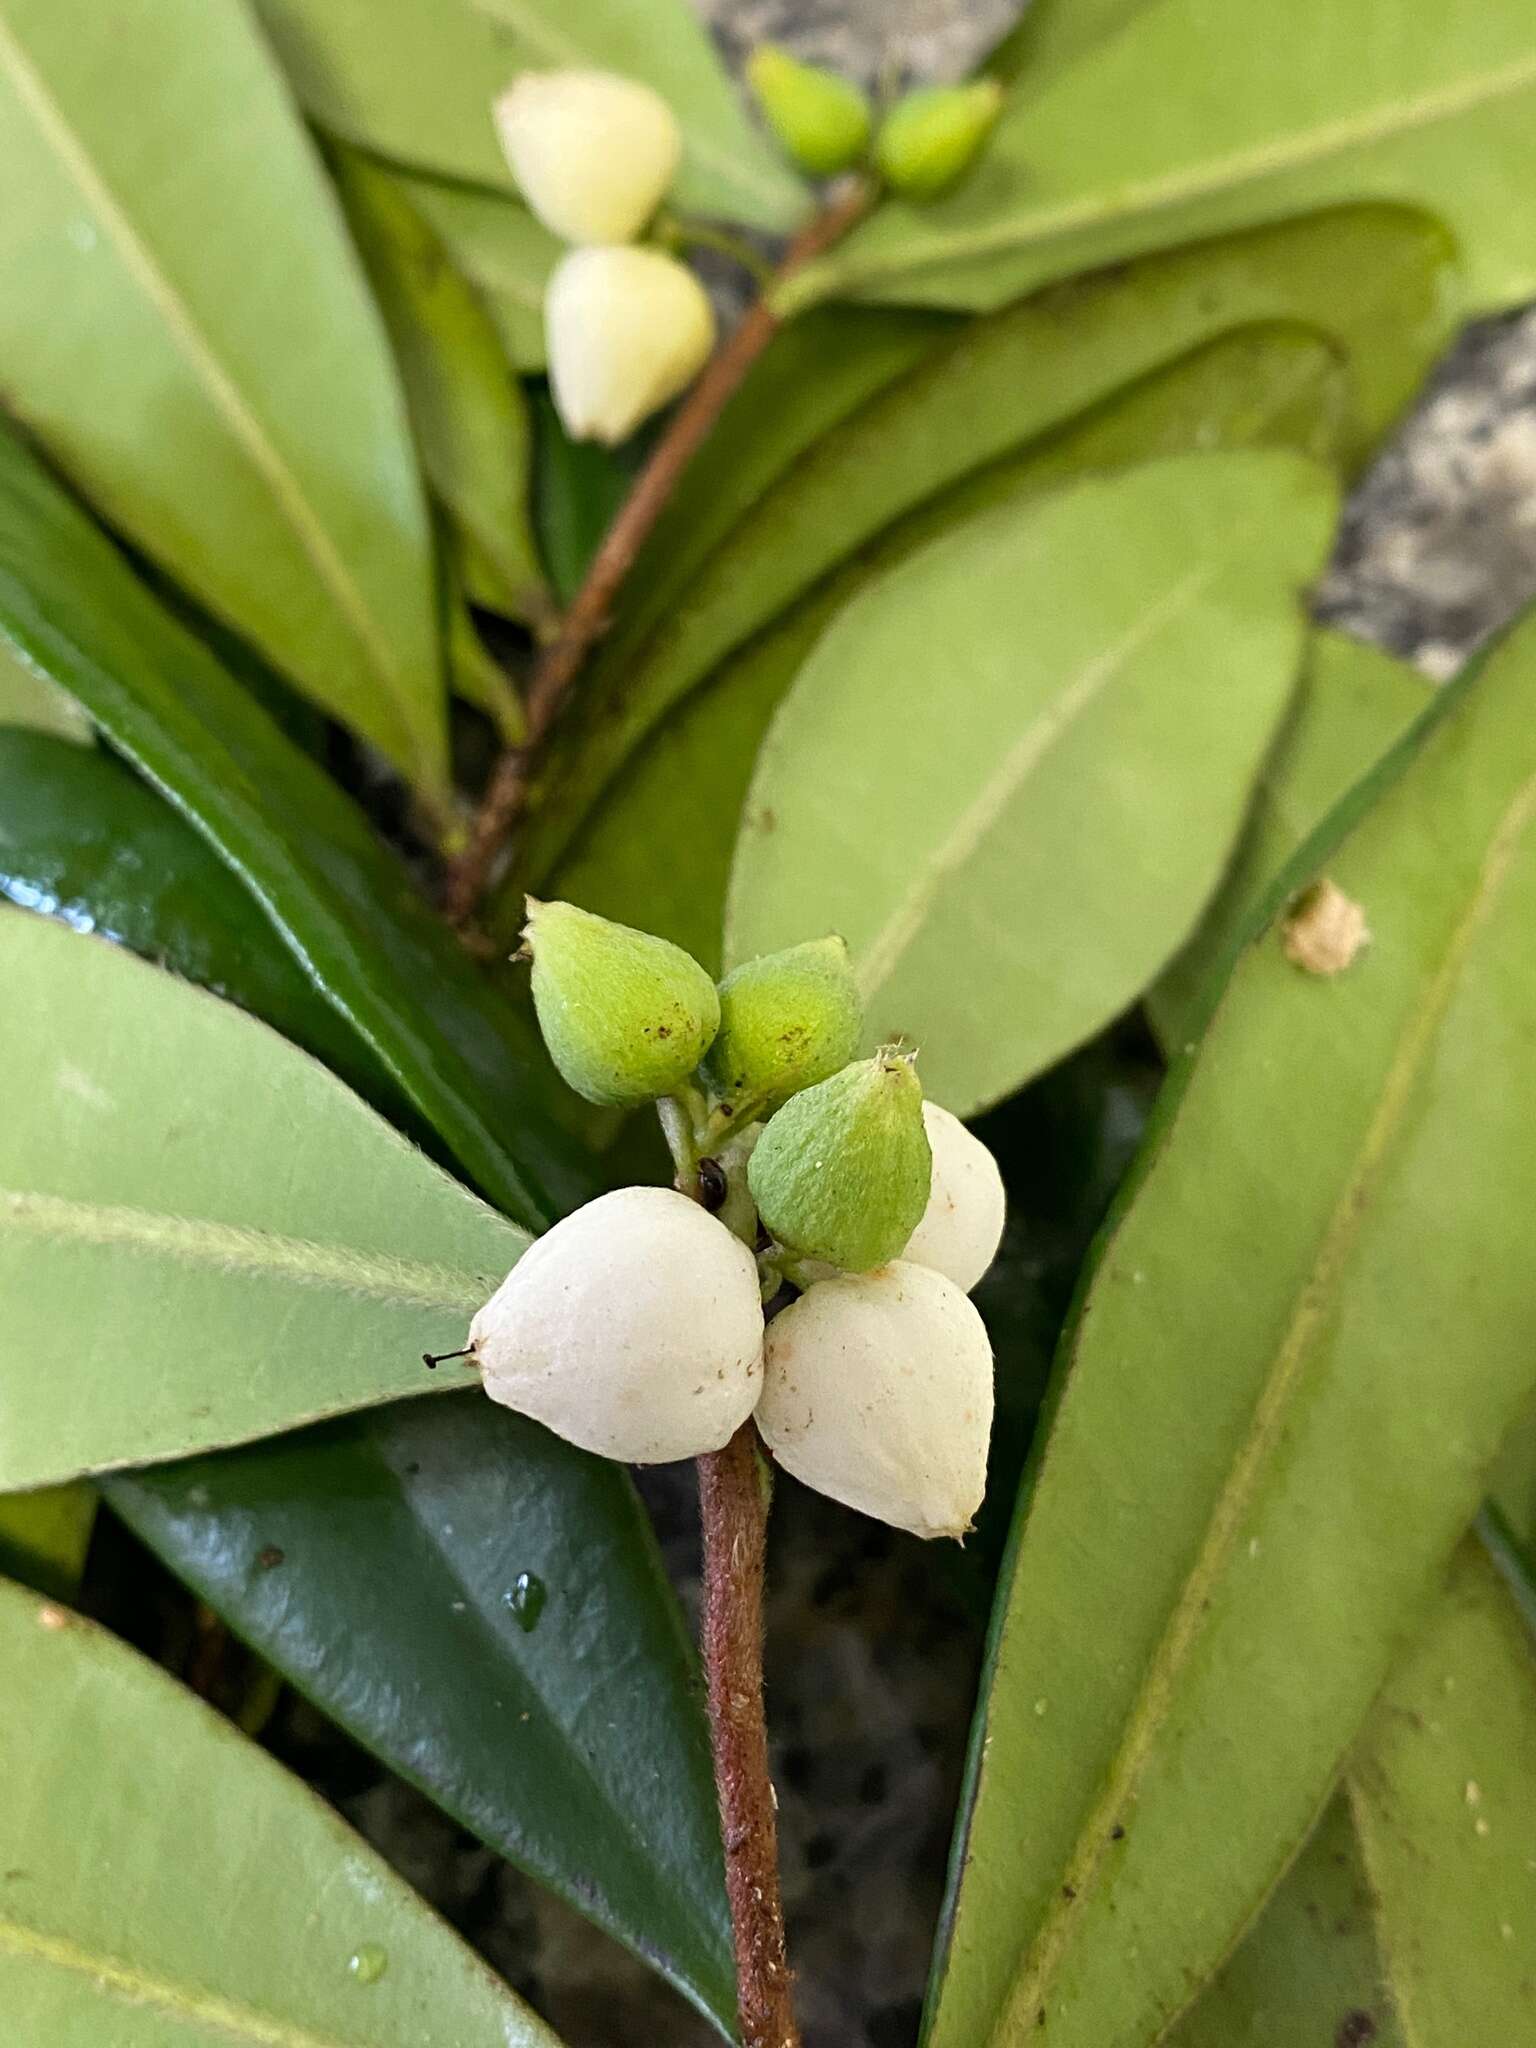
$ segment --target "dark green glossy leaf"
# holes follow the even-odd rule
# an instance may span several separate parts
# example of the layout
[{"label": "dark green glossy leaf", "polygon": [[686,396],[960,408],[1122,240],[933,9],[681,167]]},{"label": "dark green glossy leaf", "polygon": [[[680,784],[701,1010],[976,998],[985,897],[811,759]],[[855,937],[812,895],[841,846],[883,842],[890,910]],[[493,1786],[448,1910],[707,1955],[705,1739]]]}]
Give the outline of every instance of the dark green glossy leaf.
[{"label": "dark green glossy leaf", "polygon": [[591,560],[633,483],[638,457],[633,443],[613,451],[598,443],[571,441],[560,421],[547,387],[538,383],[531,392],[535,439],[533,511],[538,541],[555,595],[561,604],[568,604],[579,589]]},{"label": "dark green glossy leaf", "polygon": [[1536,1297],[1523,1220],[1536,1202],[1536,1161],[1525,1122],[1508,1111],[1536,1091],[1536,985],[1523,935],[1536,915],[1536,737],[1529,716],[1536,620],[1527,620],[1308,845],[1282,886],[1297,886],[1320,867],[1366,912],[1373,941],[1341,974],[1302,973],[1272,928],[1240,960],[1199,1050],[1176,1074],[1058,1366],[1050,1425],[1027,1482],[999,1606],[930,2030],[933,2043],[1038,2042],[1049,2048],[1153,2039],[1209,1977],[1302,1842],[1355,1731],[1431,1596],[1536,1374]]},{"label": "dark green glossy leaf", "polygon": [[0,223],[0,374],[10,412],[26,421],[102,514],[328,711],[371,739],[441,807],[448,797],[445,707],[426,510],[385,337],[310,145],[269,53],[244,7],[193,0],[127,0],[66,15],[49,0],[6,0],[0,11],[0,167],[8,197]]},{"label": "dark green glossy leaf", "polygon": [[350,2048],[559,2048],[554,2035],[330,1809],[214,1711],[102,1629],[13,1585],[0,1584],[0,1647],[7,1679],[0,1700],[0,1764],[10,1788],[0,1819],[0,1859],[9,1873],[0,1907],[0,2011],[21,2048]]},{"label": "dark green glossy leaf", "polygon": [[[756,637],[670,715],[626,764],[555,875],[552,893],[674,940],[718,972],[723,966],[723,919],[730,868],[754,763],[775,711],[828,622],[875,575],[970,513],[1163,455],[1254,445],[1291,447],[1320,459],[1333,457],[1348,410],[1347,376],[1329,344],[1308,331],[1281,325],[1238,330],[1130,389],[1067,428],[924,505]],[[680,834],[688,847],[686,863],[657,857]]]},{"label": "dark green glossy leaf", "polygon": [[97,1495],[87,1483],[75,1483],[0,1497],[0,1571],[40,1591],[67,1598],[72,1595],[79,1582],[97,1512]]},{"label": "dark green glossy leaf", "polygon": [[537,1426],[470,1395],[391,1408],[250,1450],[112,1480],[110,1503],[266,1659],[356,1736],[494,1848],[529,1870],[666,1974],[725,2029],[735,2009],[717,1824],[694,1663],[642,1509],[616,1467],[577,1452]]},{"label": "dark green glossy leaf", "polygon": [[1399,409],[1448,331],[1448,243],[1434,222],[1396,209],[1361,208],[1178,252],[1054,289],[926,346],[917,367],[883,385],[765,486],[646,632],[621,631],[595,661],[551,751],[525,858],[498,917],[498,931],[514,928],[518,884],[540,886],[614,771],[669,710],[795,599],[898,519],[1235,326],[1261,321],[1302,321],[1334,337],[1352,359],[1359,412],[1352,447],[1364,446]]},{"label": "dark green glossy leaf", "polygon": [[162,611],[107,542],[14,439],[0,436],[0,634],[82,703],[106,734],[191,822],[257,899],[296,959],[490,1198],[523,1221],[545,1224],[586,1184],[579,1159],[543,1108],[558,1088],[530,1026],[494,993],[353,807],[198,643]]},{"label": "dark green glossy leaf", "polygon": [[11,647],[0,641],[0,727],[23,727],[88,745],[94,738],[94,728],[76,703],[53,684],[33,673]]},{"label": "dark green glossy leaf", "polygon": [[1446,0],[1426,9],[1409,0],[1295,0],[1284,16],[1285,58],[1242,0],[1158,0],[1033,94],[1024,79],[974,172],[931,206],[890,202],[781,296],[786,308],[852,292],[949,306],[992,307],[1048,281],[1156,249],[1341,203],[1375,200],[1422,206],[1446,218],[1463,252],[1471,310],[1521,303],[1536,289],[1536,260],[1523,224],[1522,199],[1536,175],[1536,48],[1526,0]]}]

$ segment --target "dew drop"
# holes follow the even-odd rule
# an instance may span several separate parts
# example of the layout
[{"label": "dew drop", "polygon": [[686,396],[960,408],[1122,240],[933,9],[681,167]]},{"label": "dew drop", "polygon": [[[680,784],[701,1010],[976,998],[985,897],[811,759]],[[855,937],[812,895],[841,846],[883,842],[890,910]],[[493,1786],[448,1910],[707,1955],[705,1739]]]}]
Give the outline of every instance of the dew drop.
[{"label": "dew drop", "polygon": [[361,1984],[375,1984],[387,1970],[388,1959],[386,1951],[378,1944],[363,1944],[349,1958],[347,1967],[350,1975]]},{"label": "dew drop", "polygon": [[503,1594],[503,1603],[512,1613],[525,1633],[531,1633],[537,1625],[544,1610],[548,1595],[546,1584],[536,1575],[525,1571],[518,1575],[512,1587]]}]

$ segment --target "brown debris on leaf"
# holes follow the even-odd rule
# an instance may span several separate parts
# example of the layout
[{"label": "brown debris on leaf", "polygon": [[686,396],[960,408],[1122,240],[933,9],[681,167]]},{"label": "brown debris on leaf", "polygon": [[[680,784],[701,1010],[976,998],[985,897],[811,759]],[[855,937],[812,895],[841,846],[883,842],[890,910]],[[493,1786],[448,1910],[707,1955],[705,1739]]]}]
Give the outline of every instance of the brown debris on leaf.
[{"label": "brown debris on leaf", "polygon": [[1282,943],[1287,958],[1300,969],[1312,975],[1333,976],[1348,968],[1371,937],[1363,908],[1326,877],[1307,890],[1297,901],[1282,923]]}]

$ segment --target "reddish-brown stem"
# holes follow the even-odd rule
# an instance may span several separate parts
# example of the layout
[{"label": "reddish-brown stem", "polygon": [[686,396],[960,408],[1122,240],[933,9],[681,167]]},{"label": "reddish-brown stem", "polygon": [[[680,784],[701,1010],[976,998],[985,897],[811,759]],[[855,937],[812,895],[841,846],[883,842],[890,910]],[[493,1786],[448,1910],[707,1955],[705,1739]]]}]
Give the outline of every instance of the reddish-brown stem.
[{"label": "reddish-brown stem", "polygon": [[762,1676],[762,1624],[766,1505],[757,1467],[756,1429],[749,1419],[721,1451],[697,1459],[704,1555],[702,1648],[708,1687],[708,1708],[737,1974],[739,2023],[743,2048],[799,2048],[779,1886],[775,1804],[769,1772]]},{"label": "reddish-brown stem", "polygon": [[[505,750],[493,771],[464,851],[447,869],[443,907],[450,920],[462,926],[471,919],[502,852],[522,818],[540,746],[559,715],[589,651],[606,631],[617,595],[682,476],[780,323],[765,294],[757,299],[697,380],[657,443],[597,551],[557,633],[539,657],[526,694],[524,741]],[[777,286],[835,243],[868,207],[870,194],[862,182],[852,184],[812,219],[788,249],[772,280]]]}]

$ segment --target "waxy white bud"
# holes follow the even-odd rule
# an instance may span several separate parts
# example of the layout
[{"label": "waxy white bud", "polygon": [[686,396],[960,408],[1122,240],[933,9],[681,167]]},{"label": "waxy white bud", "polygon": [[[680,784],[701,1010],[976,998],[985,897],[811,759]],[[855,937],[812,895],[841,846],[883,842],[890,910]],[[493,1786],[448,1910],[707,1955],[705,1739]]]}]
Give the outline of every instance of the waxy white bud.
[{"label": "waxy white bud", "polygon": [[588,1451],[633,1464],[664,1462],[720,1449],[752,1412],[760,1391],[764,1329],[756,1264],[748,1248],[699,1206],[669,1188],[631,1186],[602,1196],[566,1217],[532,1245],[470,1326],[470,1347],[489,1395]]},{"label": "waxy white bud", "polygon": [[758,1429],[779,1463],[802,1482],[858,1510],[926,1538],[964,1535],[983,1497],[993,1401],[991,1349],[981,1318],[961,1288],[927,1268],[898,1261],[875,1271],[818,1282],[768,1325]]},{"label": "waxy white bud", "polygon": [[553,271],[544,301],[549,376],[556,406],[570,436],[613,445],[627,438],[646,417],[680,393],[707,361],[714,344],[716,322],[708,296],[690,270],[668,255],[644,247],[585,248],[569,253]]},{"label": "waxy white bud", "polygon": [[672,183],[681,153],[681,132],[671,108],[651,87],[601,70],[524,71],[495,103],[494,114],[502,148],[524,199],[542,223],[566,241],[584,244],[628,243],[646,225]]},{"label": "waxy white bud", "polygon": [[1005,1223],[1006,1191],[994,1156],[957,1117],[932,1102],[924,1101],[923,1114],[932,1156],[932,1173],[928,1206],[900,1257],[939,1272],[969,1293],[985,1274],[997,1252]]}]

